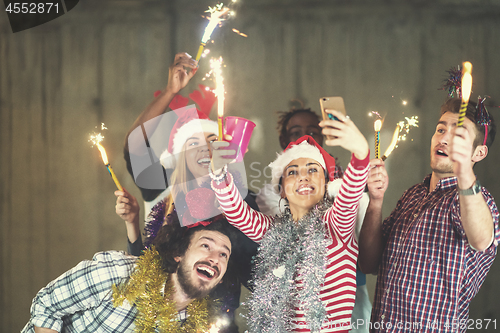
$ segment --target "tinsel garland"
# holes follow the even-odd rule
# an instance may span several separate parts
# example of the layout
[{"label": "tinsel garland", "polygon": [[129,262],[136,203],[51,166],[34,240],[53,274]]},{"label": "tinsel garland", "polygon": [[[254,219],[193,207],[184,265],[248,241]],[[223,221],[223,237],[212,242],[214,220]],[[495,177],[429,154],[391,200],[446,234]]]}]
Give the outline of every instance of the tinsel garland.
[{"label": "tinsel garland", "polygon": [[491,118],[487,110],[485,104],[485,100],[490,97],[485,95],[482,99],[479,95],[478,97],[478,101],[476,109],[477,111],[476,120],[477,118],[477,123],[484,126],[489,125],[487,126],[491,125]]},{"label": "tinsel garland", "polygon": [[[326,270],[326,247],[328,243],[323,218],[325,212],[333,202],[325,200],[317,205],[305,216],[295,223],[288,207],[283,214],[276,217],[260,244],[259,251],[254,262],[254,291],[246,304],[249,308],[248,322],[251,332],[259,333],[264,332],[287,332],[291,330],[296,306],[305,312],[304,319],[307,323],[311,331],[319,331],[326,317],[326,311],[319,297],[320,288],[324,281]],[[297,282],[302,283],[301,287],[297,288]]]},{"label": "tinsel garland", "polygon": [[122,305],[126,299],[131,305],[135,304],[138,312],[136,316],[135,325],[135,331],[139,333],[170,332],[206,332],[209,328],[209,319],[213,313],[213,306],[207,297],[201,299],[197,299],[190,303],[187,308],[187,320],[182,325],[178,320],[178,312],[175,307],[175,302],[169,299],[173,288],[167,281],[169,275],[162,270],[161,258],[153,246],[151,249],[145,251],[143,255],[139,258],[134,271],[128,280],[119,285],[113,285],[113,303],[115,307]]},{"label": "tinsel garland", "polygon": [[442,89],[447,90],[448,94],[448,96],[454,98],[452,97],[460,98],[462,97],[461,86],[462,72],[460,68],[460,66],[456,67],[453,67],[449,70],[447,72],[449,75],[448,79],[446,79],[444,84],[443,85]]}]

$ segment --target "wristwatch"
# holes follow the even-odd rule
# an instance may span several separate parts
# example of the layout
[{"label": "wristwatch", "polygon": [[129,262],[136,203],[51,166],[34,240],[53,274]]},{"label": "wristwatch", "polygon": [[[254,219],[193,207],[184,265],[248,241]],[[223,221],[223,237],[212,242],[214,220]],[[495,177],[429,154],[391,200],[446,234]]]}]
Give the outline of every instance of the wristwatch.
[{"label": "wristwatch", "polygon": [[480,193],[482,187],[479,181],[479,180],[476,179],[472,186],[470,188],[463,190],[459,189],[459,194],[462,195],[474,195]]}]

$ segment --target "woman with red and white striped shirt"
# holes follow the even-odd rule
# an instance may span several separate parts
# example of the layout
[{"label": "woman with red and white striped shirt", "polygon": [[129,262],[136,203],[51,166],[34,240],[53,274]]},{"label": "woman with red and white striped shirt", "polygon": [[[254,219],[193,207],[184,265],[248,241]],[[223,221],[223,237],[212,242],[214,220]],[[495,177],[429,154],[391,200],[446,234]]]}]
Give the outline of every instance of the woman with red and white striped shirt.
[{"label": "woman with red and white striped shirt", "polygon": [[[227,220],[253,240],[260,243],[259,252],[255,260],[254,279],[254,292],[248,301],[249,309],[248,321],[251,332],[348,332],[356,289],[356,266],[358,247],[354,234],[354,228],[359,202],[365,187],[369,168],[369,150],[367,141],[348,116],[336,111],[327,110],[339,120],[327,120],[320,123],[327,138],[325,143],[330,146],[339,146],[351,152],[352,158],[342,180],[334,180],[335,160],[308,135],[292,143],[270,165],[272,172],[272,183],[289,205],[283,213],[273,217],[252,210],[241,198],[234,184],[231,174],[227,172],[227,159],[223,158],[232,152],[220,148],[228,146],[226,142],[214,142],[212,148],[212,167],[217,171],[211,172],[212,186]],[[332,203],[329,195],[337,190],[338,194]]]}]

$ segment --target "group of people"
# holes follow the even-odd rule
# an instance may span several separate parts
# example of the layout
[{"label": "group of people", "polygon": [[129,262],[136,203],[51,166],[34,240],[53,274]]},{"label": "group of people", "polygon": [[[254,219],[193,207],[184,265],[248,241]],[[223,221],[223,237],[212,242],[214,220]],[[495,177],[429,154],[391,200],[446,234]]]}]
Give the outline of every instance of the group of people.
[{"label": "group of people", "polygon": [[[336,110],[325,110],[336,118],[321,121],[310,109],[293,110],[282,115],[279,122],[281,153],[270,165],[272,176],[266,190],[256,195],[248,189],[243,175],[230,157],[237,152],[228,149],[230,137],[218,138],[217,123],[207,117],[215,99],[210,92],[192,95],[199,108],[190,107],[178,95],[196,73],[197,63],[187,53],[178,53],[170,69],[167,86],[139,116],[126,136],[125,157],[132,176],[131,156],[152,153],[130,140],[132,132],[147,122],[149,131],[157,119],[169,109],[181,109],[169,135],[167,149],[152,160],[160,160],[169,175],[167,190],[140,189],[150,208],[142,240],[139,224],[141,218],[138,200],[125,190],[117,192],[116,213],[125,221],[129,253],[110,251],[96,254],[92,261],[84,261],[43,288],[33,300],[30,320],[22,332],[208,332],[211,328],[223,332],[238,332],[233,315],[239,304],[241,284],[250,290],[247,318],[250,332],[397,332],[466,331],[469,303],[477,293],[494,259],[500,235],[498,209],[492,197],[476,178],[472,166],[486,157],[495,136],[495,125],[492,119],[486,124],[480,124],[474,102],[469,103],[463,127],[457,127],[460,99],[450,99],[441,107],[441,116],[431,141],[431,174],[404,194],[389,217],[382,220],[382,203],[389,181],[383,160],[370,158],[368,142],[348,116]],[[351,153],[351,159],[344,171],[322,144],[344,148]],[[378,274],[373,311],[367,295],[364,274]]]}]

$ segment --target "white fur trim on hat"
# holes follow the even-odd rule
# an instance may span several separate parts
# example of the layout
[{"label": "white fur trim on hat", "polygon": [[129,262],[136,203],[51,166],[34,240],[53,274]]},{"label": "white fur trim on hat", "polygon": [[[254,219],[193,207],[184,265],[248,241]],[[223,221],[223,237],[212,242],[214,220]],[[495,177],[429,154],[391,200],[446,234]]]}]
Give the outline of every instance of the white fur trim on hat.
[{"label": "white fur trim on hat", "polygon": [[272,171],[272,176],[271,183],[277,192],[277,186],[282,175],[285,167],[291,162],[296,159],[301,158],[310,158],[317,161],[322,166],[325,171],[326,169],[326,164],[322,155],[318,148],[310,144],[306,141],[304,141],[299,144],[294,146],[279,154],[275,161],[271,162],[269,165]]},{"label": "white fur trim on hat", "polygon": [[205,132],[217,134],[218,132],[218,126],[217,122],[207,119],[193,119],[182,126],[178,129],[173,140],[172,154],[167,149],[161,154],[160,159],[163,166],[168,169],[175,169],[176,160],[175,156],[179,154],[182,150],[185,143],[192,135],[196,133]]}]

